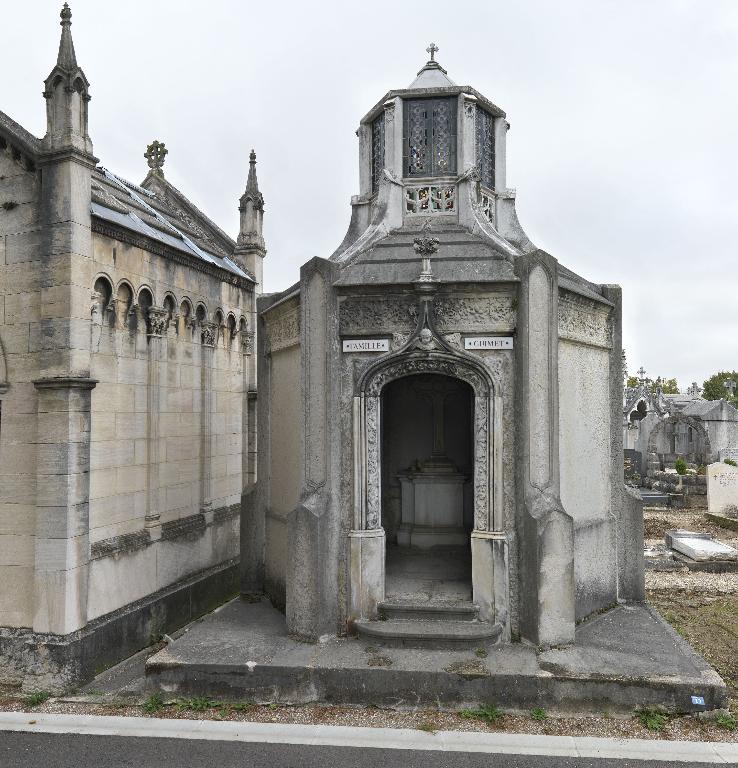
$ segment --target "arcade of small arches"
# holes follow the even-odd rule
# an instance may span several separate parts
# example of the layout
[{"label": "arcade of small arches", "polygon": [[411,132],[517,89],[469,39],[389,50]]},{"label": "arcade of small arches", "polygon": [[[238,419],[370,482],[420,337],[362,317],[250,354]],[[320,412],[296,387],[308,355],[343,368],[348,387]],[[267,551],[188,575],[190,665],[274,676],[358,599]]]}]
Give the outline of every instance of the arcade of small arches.
[{"label": "arcade of small arches", "polygon": [[222,346],[227,349],[232,348],[234,340],[239,336],[242,351],[250,355],[253,350],[253,334],[250,329],[248,319],[242,315],[238,318],[234,312],[225,312],[220,306],[211,314],[206,303],[201,300],[194,301],[186,296],[178,300],[171,291],[166,292],[161,305],[156,304],[153,290],[147,285],[141,285],[136,290],[128,280],[122,278],[114,289],[112,280],[106,275],[99,275],[94,282],[91,311],[93,322],[119,330],[128,329],[132,334],[144,329],[149,337],[166,335],[170,330],[179,336],[189,332],[193,341],[197,338],[211,346]]}]

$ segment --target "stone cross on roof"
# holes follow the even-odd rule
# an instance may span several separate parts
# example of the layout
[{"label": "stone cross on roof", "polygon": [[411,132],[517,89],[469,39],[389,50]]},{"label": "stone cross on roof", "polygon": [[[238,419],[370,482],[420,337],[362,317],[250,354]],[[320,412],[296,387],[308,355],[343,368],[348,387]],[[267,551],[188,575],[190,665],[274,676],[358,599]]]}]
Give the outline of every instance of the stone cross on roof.
[{"label": "stone cross on roof", "polygon": [[640,380],[642,384],[645,379],[646,370],[645,370],[642,365],[641,368],[637,371],[635,372],[639,375]]},{"label": "stone cross on roof", "polygon": [[435,54],[439,49],[435,44],[434,42],[431,42],[429,46],[426,50],[430,55],[430,59],[431,61],[435,61],[434,56]]},{"label": "stone cross on roof", "polygon": [[165,157],[168,153],[164,143],[156,140],[148,145],[146,153],[144,155],[148,162],[149,167],[155,174],[164,175],[162,170],[165,159]]},{"label": "stone cross on roof", "polygon": [[738,386],[734,380],[727,380],[724,384],[725,389],[727,389],[730,393],[731,397],[735,395],[736,388]]}]

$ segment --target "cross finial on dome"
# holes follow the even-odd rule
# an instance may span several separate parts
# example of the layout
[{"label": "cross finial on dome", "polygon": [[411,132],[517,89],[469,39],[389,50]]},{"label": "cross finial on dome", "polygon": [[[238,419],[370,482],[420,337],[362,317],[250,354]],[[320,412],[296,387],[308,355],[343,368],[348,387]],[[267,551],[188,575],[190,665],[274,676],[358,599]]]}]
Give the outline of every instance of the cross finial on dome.
[{"label": "cross finial on dome", "polygon": [[439,47],[433,42],[431,42],[429,46],[426,50],[430,55],[430,61],[435,61],[435,57],[434,59],[435,54],[439,49]]}]

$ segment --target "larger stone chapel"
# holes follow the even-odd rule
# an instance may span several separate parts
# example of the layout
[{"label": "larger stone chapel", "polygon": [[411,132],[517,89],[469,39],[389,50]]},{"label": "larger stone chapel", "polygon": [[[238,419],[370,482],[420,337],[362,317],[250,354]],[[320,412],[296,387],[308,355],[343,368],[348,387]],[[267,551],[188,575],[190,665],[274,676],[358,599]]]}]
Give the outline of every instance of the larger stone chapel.
[{"label": "larger stone chapel", "polygon": [[621,292],[618,286],[592,283],[573,273],[531,242],[517,221],[514,192],[506,184],[506,113],[472,87],[456,85],[435,58],[436,46],[430,45],[430,59],[407,88],[387,92],[358,126],[360,193],[351,199],[352,219],[343,242],[329,258],[314,258],[301,268],[299,282],[281,294],[262,296],[258,303],[258,483],[245,501],[242,520],[242,591],[266,594],[286,611],[288,631],[307,640],[348,632],[394,643],[508,641],[521,638],[543,646],[573,642],[576,621],[623,600],[643,599],[643,571],[638,559],[638,506],[622,492]]}]

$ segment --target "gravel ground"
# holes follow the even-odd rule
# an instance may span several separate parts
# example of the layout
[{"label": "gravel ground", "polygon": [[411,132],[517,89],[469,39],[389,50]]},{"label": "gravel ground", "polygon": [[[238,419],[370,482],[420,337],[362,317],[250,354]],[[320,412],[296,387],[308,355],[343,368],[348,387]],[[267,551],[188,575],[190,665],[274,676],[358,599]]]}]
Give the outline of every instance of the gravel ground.
[{"label": "gravel ground", "polygon": [[[68,714],[117,715],[136,717],[156,717],[199,720],[206,719],[268,723],[286,723],[417,729],[426,731],[439,730],[509,732],[534,734],[702,741],[725,741],[738,742],[738,730],[730,730],[717,724],[714,720],[693,716],[669,717],[660,731],[648,730],[637,717],[596,715],[570,717],[548,715],[541,721],[534,719],[531,714],[503,714],[493,726],[478,718],[455,712],[426,709],[399,711],[367,707],[344,707],[320,705],[289,706],[277,705],[233,705],[222,704],[199,711],[184,708],[183,704],[167,704],[154,714],[147,714],[141,706],[125,706],[91,704],[51,699],[30,711]],[[0,711],[28,711],[23,699],[7,696],[0,699]],[[191,699],[190,704],[200,701]]]},{"label": "gravel ground", "polygon": [[738,532],[723,528],[706,519],[705,515],[706,509],[687,509],[683,510],[658,507],[644,507],[644,520],[645,536],[647,541],[658,540],[662,542],[665,532],[670,529],[680,528],[703,533],[709,533],[715,538],[734,547],[738,548]]}]

